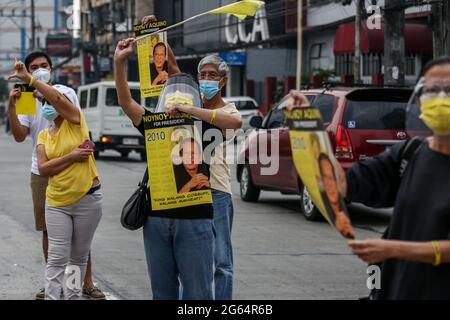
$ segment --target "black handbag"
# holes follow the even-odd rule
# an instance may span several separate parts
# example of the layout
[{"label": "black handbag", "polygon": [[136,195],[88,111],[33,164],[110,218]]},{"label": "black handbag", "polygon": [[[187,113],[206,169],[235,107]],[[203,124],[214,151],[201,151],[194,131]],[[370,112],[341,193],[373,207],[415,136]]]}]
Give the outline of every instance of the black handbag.
[{"label": "black handbag", "polygon": [[149,196],[148,185],[148,169],[146,169],[144,176],[142,180],[139,184],[136,190],[127,201],[123,207],[121,217],[121,223],[123,227],[129,230],[136,230],[140,228],[145,224],[147,216],[148,210],[150,210]]}]

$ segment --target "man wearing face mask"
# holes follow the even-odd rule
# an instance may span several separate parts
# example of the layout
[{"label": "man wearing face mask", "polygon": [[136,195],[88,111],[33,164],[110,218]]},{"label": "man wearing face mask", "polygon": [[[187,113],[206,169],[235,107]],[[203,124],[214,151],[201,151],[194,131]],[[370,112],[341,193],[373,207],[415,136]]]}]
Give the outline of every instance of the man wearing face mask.
[{"label": "man wearing face mask", "polygon": [[[443,57],[430,62],[424,68],[421,81],[415,91],[418,105],[410,104],[407,114],[407,128],[417,135],[427,129],[423,125],[410,127],[410,118],[416,123],[416,116],[420,113],[420,118],[431,131],[431,136],[422,139],[396,144],[378,156],[353,165],[345,175],[341,169],[341,181],[340,190],[351,202],[359,202],[372,207],[394,207],[393,215],[389,226],[382,239],[355,240],[349,242],[352,252],[370,265],[381,263],[380,288],[372,292],[371,298],[376,299],[414,300],[419,299],[450,299],[450,220],[450,57]],[[306,99],[298,92],[291,92],[294,102],[288,109]]]},{"label": "man wearing face mask", "polygon": [[[16,102],[20,97],[21,93],[19,88],[13,88],[11,91],[8,104],[8,111],[9,121],[12,133],[16,141],[20,143],[24,141],[29,133],[32,141],[31,187],[36,230],[43,232],[42,244],[45,262],[47,263],[48,255],[48,237],[45,219],[45,209],[46,191],[48,183],[48,178],[40,175],[38,167],[38,163],[36,155],[36,144],[39,132],[48,128],[57,115],[55,109],[47,103],[40,92],[36,91],[34,93],[36,100],[36,115],[16,115]],[[52,62],[49,56],[43,52],[33,52],[27,56],[24,63],[27,70],[36,79],[49,84],[51,80]],[[89,258],[88,266],[86,276],[84,280],[84,288],[83,292],[86,297],[97,300],[101,300],[105,299],[105,295],[97,288],[93,284],[91,268],[91,259]],[[68,98],[72,102],[79,107],[78,99],[74,90],[68,87],[61,85],[54,85],[54,87]],[[45,293],[44,289],[40,289],[36,296],[37,301],[45,299]]]}]

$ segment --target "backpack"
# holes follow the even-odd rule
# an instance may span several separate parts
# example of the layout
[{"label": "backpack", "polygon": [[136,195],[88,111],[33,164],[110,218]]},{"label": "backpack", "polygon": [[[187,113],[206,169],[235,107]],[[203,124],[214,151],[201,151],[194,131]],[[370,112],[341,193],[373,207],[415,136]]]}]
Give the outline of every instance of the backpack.
[{"label": "backpack", "polygon": [[419,149],[419,148],[425,140],[425,137],[416,136],[411,139],[407,141],[405,145],[403,147],[400,154],[399,176],[401,178],[402,178],[410,161],[415,155]]}]

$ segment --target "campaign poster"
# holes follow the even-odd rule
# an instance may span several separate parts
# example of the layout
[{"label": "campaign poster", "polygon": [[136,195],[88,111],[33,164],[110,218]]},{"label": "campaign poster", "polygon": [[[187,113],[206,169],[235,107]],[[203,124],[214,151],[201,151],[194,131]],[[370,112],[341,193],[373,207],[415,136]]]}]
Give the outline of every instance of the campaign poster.
[{"label": "campaign poster", "polygon": [[15,87],[19,87],[21,92],[21,96],[16,102],[16,113],[22,115],[35,115],[36,113],[36,99],[33,95],[34,88],[29,86],[28,84],[16,84]]},{"label": "campaign poster", "polygon": [[150,113],[143,116],[144,124],[149,178],[151,205],[152,210],[165,210],[203,204],[212,204],[212,196],[209,178],[209,168],[203,160],[203,152],[201,136],[195,128],[194,121],[190,115],[182,114],[178,117],[171,117],[165,113]]},{"label": "campaign poster", "polygon": [[294,165],[301,179],[314,203],[324,217],[331,225],[335,227],[340,234],[347,239],[355,239],[354,232],[343,197],[340,193],[338,187],[339,177],[332,148],[329,139],[328,135],[324,128],[323,123],[319,109],[314,107],[301,108],[296,108],[291,111],[285,110],[285,114],[289,128],[289,132]]},{"label": "campaign poster", "polygon": [[137,46],[138,64],[140,83],[141,97],[145,98],[150,97],[157,97],[159,96],[164,85],[168,78],[168,56],[167,33],[164,32],[142,38],[142,36],[152,33],[167,27],[167,21],[163,20],[156,21],[134,26],[134,30],[137,41]]}]

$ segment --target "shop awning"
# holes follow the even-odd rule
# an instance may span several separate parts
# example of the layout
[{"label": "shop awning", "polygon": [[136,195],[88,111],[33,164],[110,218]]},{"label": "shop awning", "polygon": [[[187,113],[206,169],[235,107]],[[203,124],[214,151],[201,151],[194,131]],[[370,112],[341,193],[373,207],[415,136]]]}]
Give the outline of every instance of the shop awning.
[{"label": "shop awning", "polygon": [[[405,24],[405,44],[406,52],[410,54],[432,54],[433,50],[432,37],[432,31],[427,25],[415,24]],[[368,29],[364,22],[362,23],[361,34],[361,53],[384,53],[384,24],[381,29]],[[337,55],[354,53],[355,47],[355,22],[340,25],[337,30],[334,43],[334,53]]]}]

